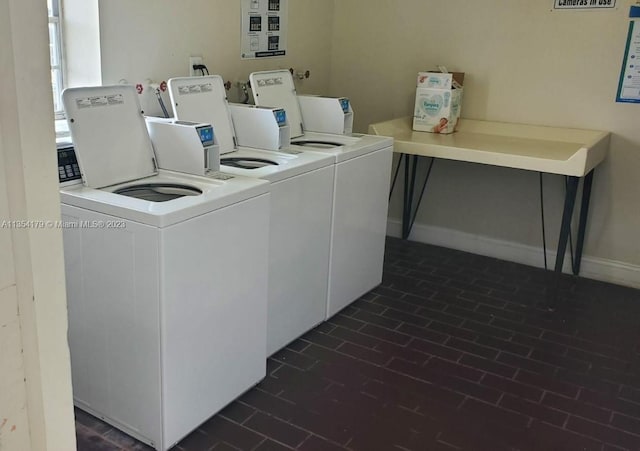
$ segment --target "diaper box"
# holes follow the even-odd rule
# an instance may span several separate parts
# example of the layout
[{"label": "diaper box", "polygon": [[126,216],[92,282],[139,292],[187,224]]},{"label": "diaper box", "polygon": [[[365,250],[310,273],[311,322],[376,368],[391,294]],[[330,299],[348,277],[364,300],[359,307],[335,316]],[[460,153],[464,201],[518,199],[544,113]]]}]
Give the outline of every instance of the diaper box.
[{"label": "diaper box", "polygon": [[413,123],[413,130],[447,134],[455,131],[460,114],[463,89],[464,73],[456,72],[452,73],[430,72],[420,72],[417,79],[416,96]]}]

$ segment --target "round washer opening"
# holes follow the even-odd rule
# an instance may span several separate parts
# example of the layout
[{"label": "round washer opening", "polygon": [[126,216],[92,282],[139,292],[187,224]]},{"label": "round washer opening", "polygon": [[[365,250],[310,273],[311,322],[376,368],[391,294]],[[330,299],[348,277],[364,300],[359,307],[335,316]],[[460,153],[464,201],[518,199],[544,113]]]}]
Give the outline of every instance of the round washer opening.
[{"label": "round washer opening", "polygon": [[155,202],[164,202],[187,196],[196,196],[202,194],[202,190],[188,185],[164,183],[149,183],[145,184],[141,184],[120,188],[114,191],[114,193],[134,198]]},{"label": "round washer opening", "polygon": [[263,167],[272,166],[277,166],[280,164],[274,161],[260,158],[245,157],[228,157],[224,158],[221,158],[220,163],[221,165],[238,168],[247,169],[258,169]]},{"label": "round washer opening", "polygon": [[313,140],[296,140],[291,142],[292,145],[297,145],[305,147],[322,148],[331,148],[340,147],[344,146],[344,144],[336,142],[329,141]]}]

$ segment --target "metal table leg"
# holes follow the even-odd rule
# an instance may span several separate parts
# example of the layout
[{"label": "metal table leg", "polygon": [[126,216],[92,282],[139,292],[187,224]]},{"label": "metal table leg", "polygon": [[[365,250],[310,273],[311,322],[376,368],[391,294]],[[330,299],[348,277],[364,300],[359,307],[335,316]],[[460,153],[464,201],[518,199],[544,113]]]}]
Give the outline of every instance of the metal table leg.
[{"label": "metal table leg", "polygon": [[549,309],[555,309],[560,279],[570,231],[571,227],[571,222],[573,214],[579,181],[579,177],[571,176],[568,179],[561,225],[554,272],[554,278],[550,295],[549,304]]},{"label": "metal table leg", "polygon": [[411,231],[412,225],[412,218],[413,202],[415,190],[415,183],[419,158],[416,154],[410,158],[408,154],[405,163],[405,194],[403,216],[403,229],[402,238],[407,239]]},{"label": "metal table leg", "polygon": [[417,175],[418,162],[420,157],[416,155],[410,156],[406,154],[405,165],[405,179],[403,206],[402,229],[402,238],[407,239],[410,233],[425,192],[426,186],[429,179],[435,159],[432,157],[417,201],[414,207],[415,184]]},{"label": "metal table leg", "polygon": [[414,181],[410,181],[410,173],[411,159],[408,154],[405,157],[404,180],[403,205],[402,220],[402,239],[406,239],[408,236],[410,231],[408,225],[410,221],[411,203],[410,199],[414,183]]},{"label": "metal table leg", "polygon": [[407,155],[403,154],[400,154],[394,174],[391,185],[389,195],[389,201],[390,201],[394,190],[398,175],[402,162],[403,158]]},{"label": "metal table leg", "polygon": [[593,178],[594,169],[592,169],[585,177],[583,182],[582,193],[578,231],[576,246],[576,251],[574,259],[573,271],[576,276],[579,274],[586,228],[589,207]]}]

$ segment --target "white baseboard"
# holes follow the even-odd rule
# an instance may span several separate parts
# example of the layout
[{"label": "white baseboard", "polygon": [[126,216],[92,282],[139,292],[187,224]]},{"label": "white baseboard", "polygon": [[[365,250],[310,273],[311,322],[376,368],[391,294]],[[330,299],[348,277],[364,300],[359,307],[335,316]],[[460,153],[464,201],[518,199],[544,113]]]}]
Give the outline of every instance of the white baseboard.
[{"label": "white baseboard", "polygon": [[[424,225],[416,223],[413,227],[409,239],[415,241],[487,256],[540,268],[544,267],[543,248],[534,247],[521,244],[444,228]],[[588,278],[603,281],[640,289],[640,266],[621,262],[583,255],[581,263],[580,276]],[[395,237],[401,237],[401,220],[390,218],[387,224],[387,235]],[[553,268],[556,256],[555,250],[547,249],[547,259],[549,268]],[[565,259],[564,272],[571,273],[569,254]]]}]

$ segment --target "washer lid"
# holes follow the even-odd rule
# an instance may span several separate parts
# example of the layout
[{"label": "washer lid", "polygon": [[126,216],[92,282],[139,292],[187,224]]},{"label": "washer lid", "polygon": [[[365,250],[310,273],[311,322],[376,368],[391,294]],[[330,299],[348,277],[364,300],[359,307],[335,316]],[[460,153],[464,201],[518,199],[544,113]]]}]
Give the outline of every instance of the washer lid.
[{"label": "washer lid", "polygon": [[278,70],[274,71],[263,71],[250,74],[250,81],[256,105],[271,107],[276,107],[285,109],[290,128],[291,138],[302,136],[304,132],[302,120],[302,116],[292,75],[288,70]]},{"label": "washer lid", "polygon": [[236,137],[228,104],[223,79],[218,74],[201,77],[183,77],[173,78],[168,81],[169,92],[175,118],[182,121],[200,122],[212,124],[216,142],[219,146],[221,155],[233,151],[236,147]]},{"label": "washer lid", "polygon": [[152,144],[149,137],[135,87],[127,85],[97,87],[71,88],[64,90],[62,98],[78,162],[82,173],[84,185],[93,188],[99,188],[139,179],[157,174],[157,169]]}]

